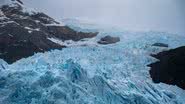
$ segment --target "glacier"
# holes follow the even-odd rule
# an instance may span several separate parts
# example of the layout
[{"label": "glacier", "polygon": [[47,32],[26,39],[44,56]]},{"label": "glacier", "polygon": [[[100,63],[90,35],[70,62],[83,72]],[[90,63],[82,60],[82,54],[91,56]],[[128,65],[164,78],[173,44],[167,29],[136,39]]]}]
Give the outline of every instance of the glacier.
[{"label": "glacier", "polygon": [[[114,27],[105,27],[98,25],[94,25],[82,23],[75,23],[76,20],[68,20],[65,24],[79,31],[89,32],[94,31],[99,31],[98,36],[92,41],[97,41],[102,37],[108,35],[120,37],[121,41],[115,44],[106,45],[104,46],[96,44],[86,45],[75,45],[75,47],[71,47],[60,50],[54,50],[42,53],[35,53],[35,55],[28,58],[22,59],[10,65],[0,59],[0,104],[185,104],[185,91],[175,86],[161,83],[157,84],[153,83],[149,73],[150,68],[147,65],[158,60],[151,57],[150,54],[185,45],[185,37],[183,36],[162,32],[156,32],[152,31],[144,32],[132,32]],[[151,46],[155,43],[165,43],[169,45],[169,48]]]}]

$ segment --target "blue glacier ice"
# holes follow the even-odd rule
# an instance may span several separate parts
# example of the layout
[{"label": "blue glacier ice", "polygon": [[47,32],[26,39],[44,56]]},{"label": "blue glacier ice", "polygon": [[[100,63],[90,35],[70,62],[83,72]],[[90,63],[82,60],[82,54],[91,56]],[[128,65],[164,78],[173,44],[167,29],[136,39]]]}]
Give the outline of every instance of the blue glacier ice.
[{"label": "blue glacier ice", "polygon": [[[150,77],[148,64],[158,61],[150,56],[151,53],[156,53],[165,50],[185,45],[185,37],[177,35],[161,32],[155,32],[151,31],[147,32],[130,32],[115,28],[105,28],[93,25],[77,24],[70,22],[68,22],[73,28],[79,31],[99,31],[98,35],[94,41],[95,41],[106,35],[116,36],[120,37],[121,41],[115,44],[103,46],[99,45],[81,46],[71,47],[60,50],[53,50],[49,52],[42,53],[38,53],[28,58],[22,59],[10,65],[0,59],[0,104],[185,104],[185,91],[176,86],[163,84],[164,83],[155,84]],[[170,46],[167,48],[151,46],[154,43],[165,43]]]}]

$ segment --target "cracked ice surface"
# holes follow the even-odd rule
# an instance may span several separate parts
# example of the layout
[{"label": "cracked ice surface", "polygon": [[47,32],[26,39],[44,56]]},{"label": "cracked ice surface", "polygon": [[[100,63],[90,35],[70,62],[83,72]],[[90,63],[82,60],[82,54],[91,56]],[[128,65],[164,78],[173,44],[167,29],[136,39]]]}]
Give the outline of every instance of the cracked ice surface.
[{"label": "cracked ice surface", "polygon": [[[115,44],[103,46],[83,46],[71,47],[61,50],[55,50],[48,52],[35,54],[34,56],[21,60],[11,65],[9,65],[1,60],[0,73],[0,104],[183,104],[185,101],[185,91],[175,86],[163,84],[154,84],[150,78],[148,64],[157,60],[149,56],[151,53],[155,53],[166,49],[167,48],[152,47],[151,44],[158,42],[169,44],[169,48],[174,48],[185,45],[185,38],[181,36],[160,32],[127,32],[116,29],[112,29],[101,29],[97,39],[106,35],[120,36],[121,41]],[[77,28],[73,26],[81,31],[92,31],[97,30],[93,27],[82,25]]]}]

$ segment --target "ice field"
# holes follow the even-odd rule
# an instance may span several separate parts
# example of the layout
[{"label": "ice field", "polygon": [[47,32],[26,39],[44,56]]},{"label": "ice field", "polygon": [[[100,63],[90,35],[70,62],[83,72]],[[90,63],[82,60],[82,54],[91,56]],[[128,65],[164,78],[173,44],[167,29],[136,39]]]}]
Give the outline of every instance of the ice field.
[{"label": "ice field", "polygon": [[[18,61],[13,64],[9,65],[1,59],[0,64],[0,104],[184,104],[185,100],[185,91],[176,86],[164,84],[163,83],[157,84],[153,83],[149,73],[150,68],[147,65],[158,60],[151,57],[150,54],[159,52],[168,49],[166,48],[151,46],[155,43],[163,43],[168,44],[170,49],[185,45],[185,37],[167,33],[150,31],[146,32],[135,32],[125,31],[119,28],[112,28],[107,26],[94,25],[82,22],[77,22],[77,20],[69,20],[64,22],[75,30],[87,32],[92,31],[97,31],[99,32],[98,36],[92,39],[88,39],[83,43],[75,43],[69,47],[62,50],[53,50],[49,52],[41,53],[37,53],[33,56]],[[107,35],[116,36],[120,37],[121,41],[115,44],[105,45],[99,45],[94,42]]]}]

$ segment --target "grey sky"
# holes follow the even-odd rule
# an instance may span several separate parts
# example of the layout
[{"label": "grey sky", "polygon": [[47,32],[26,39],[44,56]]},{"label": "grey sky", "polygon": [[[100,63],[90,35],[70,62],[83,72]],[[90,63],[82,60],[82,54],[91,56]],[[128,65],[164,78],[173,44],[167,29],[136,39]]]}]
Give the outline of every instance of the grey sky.
[{"label": "grey sky", "polygon": [[90,20],[95,21],[101,24],[114,25],[120,26],[126,29],[133,30],[151,30],[164,31],[172,33],[177,33],[183,35],[185,35],[185,0],[22,0],[30,7],[35,8],[48,14],[58,19],[65,18],[79,17],[80,18],[87,18]]}]

